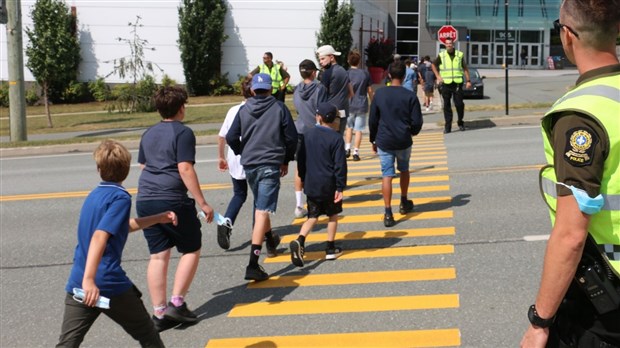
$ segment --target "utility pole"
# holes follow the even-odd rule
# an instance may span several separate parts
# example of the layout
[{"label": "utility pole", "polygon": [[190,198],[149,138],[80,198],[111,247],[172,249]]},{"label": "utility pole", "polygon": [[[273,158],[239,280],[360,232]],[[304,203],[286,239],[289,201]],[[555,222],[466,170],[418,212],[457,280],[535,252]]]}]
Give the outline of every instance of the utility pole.
[{"label": "utility pole", "polygon": [[9,104],[10,114],[9,118],[10,126],[10,141],[27,141],[27,135],[25,101],[24,74],[23,54],[22,31],[21,0],[6,0],[7,19],[8,19],[6,26],[7,40],[9,91]]},{"label": "utility pole", "polygon": [[507,0],[505,2],[505,34],[504,51],[505,59],[504,57],[505,67],[505,115],[508,116],[509,114],[509,75],[508,52],[508,19],[509,1]]}]

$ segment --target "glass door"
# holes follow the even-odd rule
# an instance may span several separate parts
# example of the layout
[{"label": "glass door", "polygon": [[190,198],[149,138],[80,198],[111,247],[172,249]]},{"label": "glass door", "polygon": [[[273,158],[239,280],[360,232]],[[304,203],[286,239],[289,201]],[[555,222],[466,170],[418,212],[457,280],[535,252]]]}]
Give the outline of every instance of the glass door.
[{"label": "glass door", "polygon": [[505,63],[509,66],[515,64],[515,44],[507,44],[507,53],[505,58],[504,55],[504,51],[505,45],[502,43],[496,42],[495,47],[495,65],[503,66],[504,62],[504,58],[507,59]]},{"label": "glass door", "polygon": [[490,65],[491,61],[490,52],[491,54],[490,43],[471,43],[469,58],[469,64],[475,66],[480,66],[482,67]]},{"label": "glass door", "polygon": [[535,67],[539,67],[541,64],[541,44],[521,44],[519,54],[519,64],[521,68]]}]

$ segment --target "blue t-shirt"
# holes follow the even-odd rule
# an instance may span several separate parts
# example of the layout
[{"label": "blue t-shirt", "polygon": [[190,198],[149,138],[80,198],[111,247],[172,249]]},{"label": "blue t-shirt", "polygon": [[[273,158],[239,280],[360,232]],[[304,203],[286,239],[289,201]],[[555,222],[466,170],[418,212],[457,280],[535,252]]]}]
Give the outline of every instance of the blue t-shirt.
[{"label": "blue t-shirt", "polygon": [[351,99],[350,105],[350,109],[349,109],[351,113],[368,113],[368,87],[372,85],[372,82],[368,71],[355,68],[348,69],[348,75],[354,91],[354,95]]},{"label": "blue t-shirt", "polygon": [[187,198],[187,188],[181,178],[178,168],[178,163],[185,162],[195,163],[195,151],[196,139],[192,130],[178,121],[162,121],[145,131],[141,139],[138,157],[138,163],[145,165],[139,179],[137,201],[150,200],[166,200],[179,201]]},{"label": "blue t-shirt", "polygon": [[82,284],[88,251],[93,234],[97,230],[102,230],[110,234],[107,244],[96,274],[95,282],[102,296],[113,297],[123,293],[132,287],[132,283],[121,266],[122,252],[128,237],[129,229],[129,219],[131,207],[131,195],[121,186],[115,183],[103,182],[88,195],[82,207],[79,220],[77,235],[78,242],[74,253],[73,266],[65,290],[71,294],[74,288],[82,288]]}]

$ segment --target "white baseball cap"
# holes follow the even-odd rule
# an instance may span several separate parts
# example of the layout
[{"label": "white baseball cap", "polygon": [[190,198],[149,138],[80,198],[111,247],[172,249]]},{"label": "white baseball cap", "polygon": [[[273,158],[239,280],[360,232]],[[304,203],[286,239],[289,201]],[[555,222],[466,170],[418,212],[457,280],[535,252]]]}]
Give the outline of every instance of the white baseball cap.
[{"label": "white baseball cap", "polygon": [[319,47],[316,52],[319,56],[320,57],[331,55],[340,56],[341,54],[342,53],[337,51],[330,45],[325,45],[320,47]]}]

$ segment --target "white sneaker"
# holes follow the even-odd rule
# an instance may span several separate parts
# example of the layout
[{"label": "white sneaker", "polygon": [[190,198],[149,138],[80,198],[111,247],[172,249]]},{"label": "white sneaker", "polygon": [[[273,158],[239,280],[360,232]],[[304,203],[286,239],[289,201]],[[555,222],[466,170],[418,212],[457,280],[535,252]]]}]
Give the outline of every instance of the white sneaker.
[{"label": "white sneaker", "polygon": [[430,111],[430,108],[428,107],[426,107],[425,111],[428,112]]},{"label": "white sneaker", "polygon": [[302,218],[306,216],[308,212],[307,211],[307,210],[302,207],[296,207],[295,210],[294,214],[296,218]]}]

